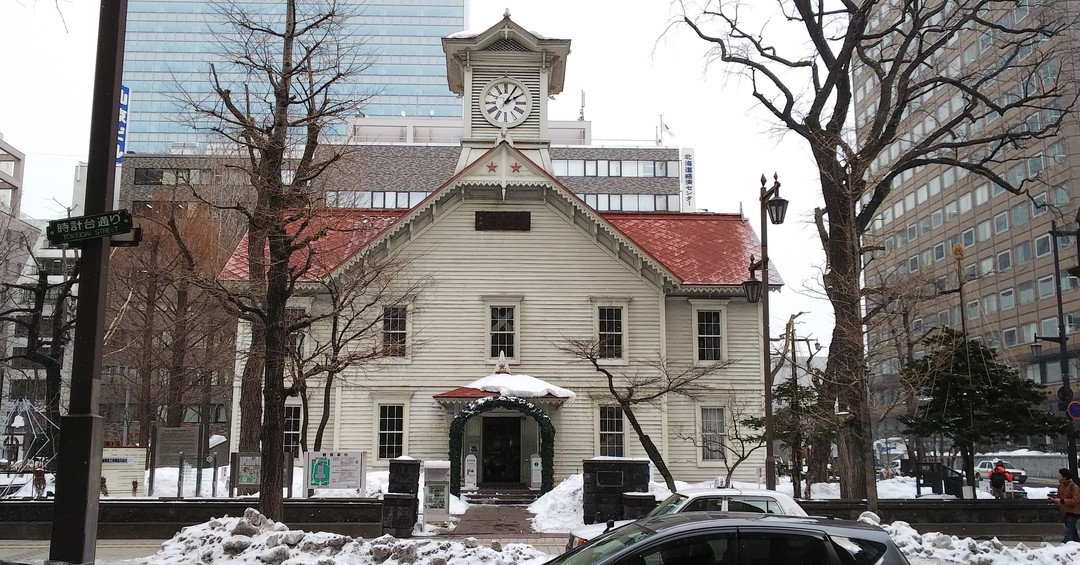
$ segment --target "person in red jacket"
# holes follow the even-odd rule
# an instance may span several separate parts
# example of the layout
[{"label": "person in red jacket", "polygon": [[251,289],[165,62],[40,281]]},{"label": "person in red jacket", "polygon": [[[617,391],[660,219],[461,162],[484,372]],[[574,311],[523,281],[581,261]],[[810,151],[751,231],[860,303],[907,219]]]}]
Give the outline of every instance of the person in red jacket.
[{"label": "person in red jacket", "polygon": [[1004,497],[1005,485],[1013,480],[1012,474],[1005,469],[1003,462],[998,461],[995,467],[988,476],[992,493],[994,497],[1000,499]]},{"label": "person in red jacket", "polygon": [[1062,514],[1065,528],[1064,537],[1062,543],[1075,542],[1080,542],[1080,536],[1077,531],[1077,525],[1080,520],[1080,487],[1074,482],[1070,469],[1062,467],[1059,471],[1059,486],[1056,495],[1051,493],[1051,500],[1058,503]]}]

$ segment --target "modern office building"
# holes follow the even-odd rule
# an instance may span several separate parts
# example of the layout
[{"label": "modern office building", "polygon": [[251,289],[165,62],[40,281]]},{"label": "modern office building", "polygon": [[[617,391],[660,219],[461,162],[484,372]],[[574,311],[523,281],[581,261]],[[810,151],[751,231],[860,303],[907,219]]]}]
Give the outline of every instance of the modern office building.
[{"label": "modern office building", "polygon": [[[285,4],[248,0],[217,2],[210,0],[132,0],[128,5],[123,82],[130,91],[126,152],[163,153],[179,148],[199,148],[208,141],[191,127],[192,113],[177,99],[185,92],[200,99],[210,95],[209,63],[223,60],[218,38],[223,26],[219,8],[226,5],[271,19],[281,16]],[[355,43],[342,48],[354,48],[362,57],[354,63],[367,67],[344,86],[347,93],[370,100],[360,109],[367,116],[410,116],[461,117],[461,101],[445,88],[445,67],[440,38],[463,30],[466,23],[465,0],[343,0],[338,5],[353,14],[345,25],[345,37]],[[219,73],[228,69],[219,63]]]},{"label": "modern office building", "polygon": [[[866,287],[884,288],[906,280],[908,289],[923,289],[887,305],[892,322],[867,327],[871,376],[879,385],[874,393],[883,419],[875,433],[879,439],[897,434],[901,426],[884,412],[903,414],[908,408],[895,378],[903,364],[905,342],[941,325],[961,330],[997,349],[1008,363],[1031,380],[1046,384],[1051,399],[1062,381],[1058,343],[1044,343],[1035,336],[1057,338],[1059,329],[1055,272],[1059,272],[1068,357],[1074,392],[1080,367],[1080,282],[1066,270],[1078,264],[1076,191],[1080,189],[1080,129],[1075,115],[1066,114],[1059,132],[1022,148],[1007,148],[993,171],[1014,186],[1022,186],[1027,194],[1017,194],[955,166],[929,165],[899,176],[870,229],[866,244],[881,247],[865,267]],[[967,29],[956,36],[930,72],[954,78],[1001,58],[1002,49],[993,36]],[[923,133],[926,119],[954,115],[960,105],[952,91],[924,99],[924,112],[910,112],[897,137],[898,147]],[[1058,85],[1076,85],[1076,62],[1065,54],[1078,44],[1075,26],[1044,47],[1054,47],[1058,55],[1040,67],[1039,79],[1056,79]],[[875,85],[869,68],[855,72],[857,131],[866,131],[875,112]],[[1043,16],[1053,2],[1019,2],[990,14],[990,21],[1022,27]],[[979,87],[988,100],[1008,102],[1020,89],[1030,88],[1032,73],[1015,70],[1001,76],[1003,80]],[[1013,127],[1036,127],[1057,116],[1054,110],[1015,115]],[[1050,235],[1052,221],[1067,235],[1055,238]],[[876,169],[884,168],[895,152],[885,152]],[[995,119],[1009,120],[1013,113],[1001,118],[990,116],[984,121],[988,130]],[[1017,65],[1032,53],[1020,50]],[[1032,344],[1042,344],[1040,356],[1034,355]],[[920,357],[922,346],[916,344],[913,355]],[[874,16],[884,23],[889,16],[885,13]],[[973,133],[983,122],[967,125]],[[1046,439],[1032,438],[1031,444],[1045,443]]]}]

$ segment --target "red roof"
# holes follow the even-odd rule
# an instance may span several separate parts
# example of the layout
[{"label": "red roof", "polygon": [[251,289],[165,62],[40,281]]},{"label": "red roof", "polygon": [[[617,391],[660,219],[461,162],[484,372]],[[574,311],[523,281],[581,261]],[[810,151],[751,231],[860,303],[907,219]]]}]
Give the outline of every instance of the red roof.
[{"label": "red roof", "polygon": [[[366,244],[407,213],[407,210],[357,209],[324,209],[304,219],[308,224],[300,226],[301,219],[290,225],[291,229],[303,228],[301,234],[314,237],[308,247],[294,254],[290,261],[292,268],[304,265],[310,252],[315,251],[311,265],[298,279],[303,282],[313,282],[323,278],[362,249]],[[248,279],[248,239],[245,235],[222,270],[220,278],[227,281],[242,281]]]},{"label": "red roof", "polygon": [[489,391],[485,391],[468,387],[458,387],[449,391],[435,395],[433,398],[460,398],[458,399],[474,398],[495,397],[499,396],[499,392]]},{"label": "red roof", "polygon": [[[602,212],[602,216],[678,277],[684,285],[740,285],[749,275],[750,256],[761,259],[760,242],[747,220],[738,214],[659,212],[640,213],[634,212]],[[783,284],[775,269],[771,268],[770,284]]]},{"label": "red roof", "polygon": [[[682,285],[739,285],[747,278],[751,255],[760,258],[760,244],[748,221],[738,214],[658,212],[602,212],[601,216],[677,277]],[[316,253],[312,266],[299,280],[309,282],[325,277],[406,214],[408,210],[356,209],[324,209],[304,227],[304,233],[316,235],[322,229],[324,235],[312,241],[308,248]],[[245,236],[220,274],[223,280],[247,280],[247,240]],[[305,250],[294,255],[292,264],[302,265],[309,252]],[[770,279],[772,284],[783,284],[774,267]]]}]

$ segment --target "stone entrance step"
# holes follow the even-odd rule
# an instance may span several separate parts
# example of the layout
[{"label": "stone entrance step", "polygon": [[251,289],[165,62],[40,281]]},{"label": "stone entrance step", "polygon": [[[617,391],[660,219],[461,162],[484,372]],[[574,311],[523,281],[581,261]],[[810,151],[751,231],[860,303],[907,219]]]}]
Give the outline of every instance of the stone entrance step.
[{"label": "stone entrance step", "polygon": [[536,500],[539,496],[539,490],[531,490],[518,485],[500,487],[482,487],[473,491],[462,491],[462,499],[469,504],[490,505],[521,506],[527,506]]}]

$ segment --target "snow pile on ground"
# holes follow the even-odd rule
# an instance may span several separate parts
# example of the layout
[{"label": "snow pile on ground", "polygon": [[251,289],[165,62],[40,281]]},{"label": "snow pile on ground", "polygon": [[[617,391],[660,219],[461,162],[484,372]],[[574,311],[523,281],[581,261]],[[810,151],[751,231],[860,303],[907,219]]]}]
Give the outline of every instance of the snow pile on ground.
[{"label": "snow pile on ground", "polygon": [[540,497],[529,506],[527,510],[536,515],[532,520],[533,530],[540,532],[568,532],[573,528],[583,526],[583,474],[574,474],[555,486],[552,490]]},{"label": "snow pile on ground", "polygon": [[970,538],[961,538],[936,532],[920,533],[905,522],[899,521],[888,524],[881,524],[878,515],[865,511],[859,520],[883,527],[902,552],[915,563],[923,562],[934,563],[956,563],[986,565],[1001,565],[1021,563],[1032,565],[1060,565],[1080,562],[1080,543],[1071,543],[1054,546],[1046,544],[1033,548],[1021,543],[1013,547],[1007,547],[996,538],[986,541],[977,541]]},{"label": "snow pile on ground", "polygon": [[405,540],[384,536],[369,540],[330,533],[292,530],[283,523],[272,521],[250,507],[241,518],[222,518],[185,528],[170,540],[164,542],[156,554],[145,559],[130,562],[157,565],[186,565],[194,563],[270,565],[328,565],[343,564],[366,565],[428,564],[457,565],[481,564],[486,565],[539,565],[552,557],[526,544],[508,544],[504,546],[480,547],[474,538],[457,541],[433,539]]}]

